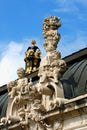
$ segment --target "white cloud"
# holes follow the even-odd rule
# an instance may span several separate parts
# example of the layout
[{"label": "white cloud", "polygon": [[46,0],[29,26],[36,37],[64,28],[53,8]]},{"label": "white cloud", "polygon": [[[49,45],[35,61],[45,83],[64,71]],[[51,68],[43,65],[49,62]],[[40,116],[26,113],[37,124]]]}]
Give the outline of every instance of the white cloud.
[{"label": "white cloud", "polygon": [[18,77],[17,76],[16,72],[17,68],[22,67],[24,67],[24,64],[23,57],[24,59],[23,54],[23,44],[22,43],[18,44],[18,43],[12,41],[12,42],[9,43],[7,47],[2,54],[2,57],[0,61],[0,75],[1,73],[0,82],[0,86],[3,85],[12,80],[14,80]]},{"label": "white cloud", "polygon": [[69,9],[67,8],[60,8],[58,9],[59,8],[52,10],[55,12],[60,12],[58,13],[63,12],[69,12]]},{"label": "white cloud", "polygon": [[79,11],[79,9],[76,3],[77,0],[67,0],[69,1],[65,0],[56,0],[56,1],[58,4],[58,8],[53,10],[55,11],[53,12],[71,12],[69,13],[74,12],[75,12],[75,13]]},{"label": "white cloud", "polygon": [[87,5],[87,0],[55,0],[59,5],[60,6],[64,6],[75,5],[77,3],[84,4],[82,5]]},{"label": "white cloud", "polygon": [[84,15],[86,15],[87,17],[87,12],[86,14],[87,11],[83,13],[85,14],[83,15],[82,11],[83,12],[82,6],[84,9],[84,10],[87,9],[87,0],[56,0],[57,6],[57,8],[53,9],[53,12],[64,13],[71,13],[69,14],[74,13],[72,14],[77,15],[78,19],[79,17],[83,19],[85,18]]}]

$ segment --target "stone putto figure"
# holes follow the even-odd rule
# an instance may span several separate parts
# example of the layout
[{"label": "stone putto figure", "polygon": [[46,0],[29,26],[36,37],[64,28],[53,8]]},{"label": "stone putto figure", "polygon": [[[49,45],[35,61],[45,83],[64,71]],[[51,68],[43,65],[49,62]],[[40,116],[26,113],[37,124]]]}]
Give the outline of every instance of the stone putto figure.
[{"label": "stone putto figure", "polygon": [[28,85],[28,80],[25,76],[24,78],[25,74],[25,70],[22,68],[18,68],[17,70],[17,74],[19,78],[19,79],[15,81],[11,81],[11,82],[7,84],[7,86],[10,98],[14,98],[15,96],[20,95],[23,90],[24,87]]}]

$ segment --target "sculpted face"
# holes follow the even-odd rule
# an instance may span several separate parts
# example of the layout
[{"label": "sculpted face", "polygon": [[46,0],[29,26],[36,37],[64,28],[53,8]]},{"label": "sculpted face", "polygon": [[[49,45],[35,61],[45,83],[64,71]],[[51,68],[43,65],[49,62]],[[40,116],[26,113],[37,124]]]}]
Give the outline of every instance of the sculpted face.
[{"label": "sculpted face", "polygon": [[22,68],[20,68],[17,70],[17,74],[19,78],[23,78],[25,73],[24,69]]}]

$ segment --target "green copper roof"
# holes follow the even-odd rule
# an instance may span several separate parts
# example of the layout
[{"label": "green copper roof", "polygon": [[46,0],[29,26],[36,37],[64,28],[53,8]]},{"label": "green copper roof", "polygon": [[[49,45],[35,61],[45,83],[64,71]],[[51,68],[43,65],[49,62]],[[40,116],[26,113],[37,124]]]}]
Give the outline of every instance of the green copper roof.
[{"label": "green copper roof", "polygon": [[84,59],[80,61],[75,63],[68,68],[68,69],[64,74],[61,80],[62,80],[63,85],[64,87],[65,97],[70,98],[74,97],[87,93],[87,59]]},{"label": "green copper roof", "polygon": [[8,99],[8,93],[6,92],[2,94],[0,94],[0,118],[5,116],[6,114],[7,107]]}]

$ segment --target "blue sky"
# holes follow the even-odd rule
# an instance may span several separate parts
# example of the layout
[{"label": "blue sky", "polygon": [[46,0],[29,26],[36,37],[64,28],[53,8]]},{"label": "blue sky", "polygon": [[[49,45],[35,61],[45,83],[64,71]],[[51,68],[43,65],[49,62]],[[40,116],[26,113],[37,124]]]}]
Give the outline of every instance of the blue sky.
[{"label": "blue sky", "polygon": [[48,17],[51,16],[56,16],[61,18],[61,22],[62,26],[59,30],[60,35],[61,33],[61,38],[57,48],[60,52],[61,50],[62,57],[66,56],[86,47],[87,47],[87,0],[0,0],[0,72],[2,75],[2,77],[0,77],[0,85],[2,85],[8,82],[17,78],[17,76],[16,71],[18,67],[25,67],[24,59],[25,55],[25,50],[26,52],[27,47],[31,45],[31,40],[34,39],[37,41],[37,46],[41,49],[43,58],[46,54],[43,48],[43,43],[44,41],[42,33],[42,28],[43,20]]}]

